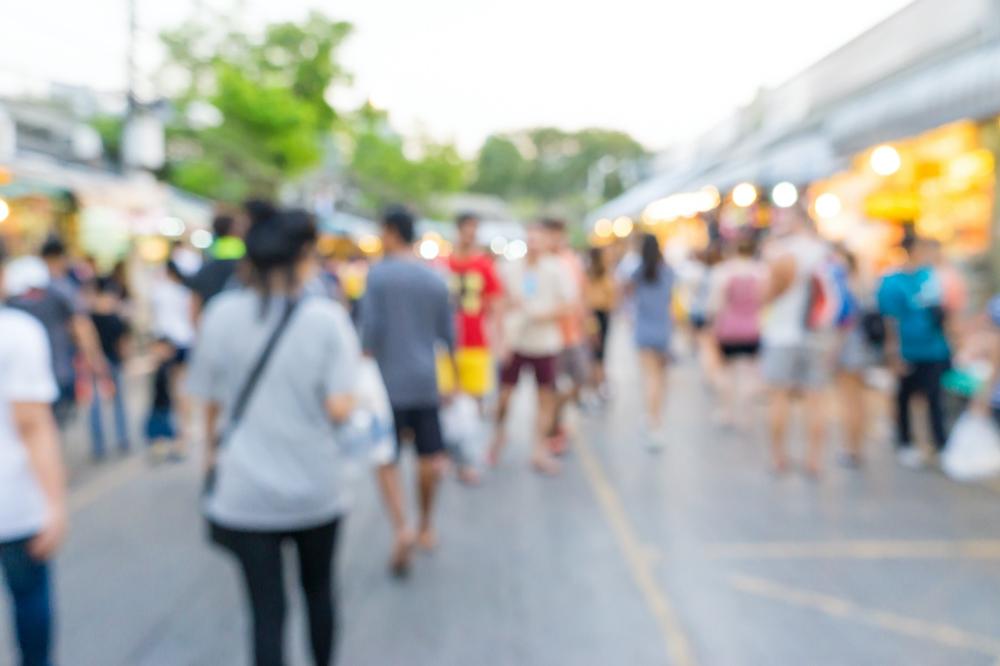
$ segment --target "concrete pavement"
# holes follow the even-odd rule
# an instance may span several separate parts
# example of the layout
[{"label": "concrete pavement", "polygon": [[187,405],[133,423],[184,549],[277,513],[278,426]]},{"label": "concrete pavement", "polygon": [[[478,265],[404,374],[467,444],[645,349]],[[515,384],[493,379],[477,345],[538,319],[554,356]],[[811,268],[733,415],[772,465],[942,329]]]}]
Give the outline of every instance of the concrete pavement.
[{"label": "concrete pavement", "polygon": [[[359,478],[355,508],[347,522],[340,562],[342,637],[340,663],[353,666],[580,665],[906,664],[991,665],[1000,661],[1000,524],[996,519],[1000,495],[985,486],[959,486],[934,473],[897,469],[885,438],[872,442],[870,467],[856,473],[833,467],[819,484],[798,475],[776,480],[768,476],[762,431],[740,435],[715,428],[708,417],[711,405],[696,373],[687,363],[674,371],[669,412],[672,440],[663,454],[652,455],[639,446],[639,415],[634,359],[619,328],[612,361],[618,398],[606,414],[580,418],[581,445],[568,458],[563,476],[548,480],[528,471],[525,429],[532,407],[530,386],[520,396],[510,454],[482,488],[469,490],[449,481],[440,500],[441,549],[417,560],[412,578],[400,584],[384,572],[391,537],[369,478]],[[72,494],[73,533],[57,564],[61,664],[87,666],[246,664],[246,630],[235,566],[205,545],[196,505],[197,473],[194,464],[151,468],[135,456],[79,475]],[[303,664],[303,625],[296,609],[289,632],[294,664]],[[9,652],[7,626],[1,626],[0,656]]]}]

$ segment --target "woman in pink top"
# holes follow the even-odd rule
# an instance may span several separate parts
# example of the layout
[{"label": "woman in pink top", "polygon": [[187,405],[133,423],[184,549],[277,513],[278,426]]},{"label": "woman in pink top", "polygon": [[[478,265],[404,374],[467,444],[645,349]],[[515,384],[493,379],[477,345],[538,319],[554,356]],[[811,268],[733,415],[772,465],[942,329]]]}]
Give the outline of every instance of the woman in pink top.
[{"label": "woman in pink top", "polygon": [[747,390],[760,347],[760,319],[766,283],[766,267],[755,258],[755,243],[745,238],[729,249],[727,257],[713,269],[709,306],[712,314],[714,334],[722,360],[721,379],[718,384],[720,404],[719,423],[727,427],[737,425],[742,428],[746,423],[735,421],[750,411],[744,408],[748,395]]}]

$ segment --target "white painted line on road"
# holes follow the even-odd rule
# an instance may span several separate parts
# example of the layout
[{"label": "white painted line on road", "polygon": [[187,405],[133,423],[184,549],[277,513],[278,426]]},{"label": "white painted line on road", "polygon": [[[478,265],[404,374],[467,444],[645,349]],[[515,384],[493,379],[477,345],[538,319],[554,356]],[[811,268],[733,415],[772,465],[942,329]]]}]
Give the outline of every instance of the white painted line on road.
[{"label": "white painted line on road", "polygon": [[147,464],[144,456],[136,455],[103,472],[76,489],[71,489],[68,499],[69,514],[74,514],[90,506],[105,495],[118,488],[137,476]]},{"label": "white painted line on road", "polygon": [[946,559],[989,560],[1000,559],[1000,539],[981,539],[977,540],[860,540],[813,542],[755,542],[723,544],[707,547],[708,555],[715,559],[849,559],[872,560],[921,559]]},{"label": "white painted line on road", "polygon": [[842,598],[784,585],[769,580],[737,574],[729,576],[730,584],[736,589],[749,594],[795,606],[813,609],[834,618],[844,619],[885,630],[894,633],[944,646],[971,651],[1000,658],[1000,640],[968,632],[951,625],[932,622],[906,616],[891,612],[868,608]]},{"label": "white painted line on road", "polygon": [[650,549],[641,544],[617,494],[597,458],[583,437],[577,439],[575,449],[582,464],[585,474],[614,533],[631,574],[660,628],[672,666],[695,666],[697,662],[690,644],[672,605],[653,574],[650,564]]}]

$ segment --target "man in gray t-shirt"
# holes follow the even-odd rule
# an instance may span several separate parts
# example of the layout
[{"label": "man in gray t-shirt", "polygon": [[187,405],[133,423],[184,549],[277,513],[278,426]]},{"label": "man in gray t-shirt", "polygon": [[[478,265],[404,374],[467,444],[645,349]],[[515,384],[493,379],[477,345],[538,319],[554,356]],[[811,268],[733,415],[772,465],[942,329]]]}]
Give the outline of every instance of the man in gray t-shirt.
[{"label": "man in gray t-shirt", "polygon": [[390,567],[397,576],[407,573],[410,553],[414,542],[426,549],[434,548],[435,540],[431,516],[444,447],[439,417],[439,396],[436,371],[436,352],[439,343],[454,351],[454,324],[447,285],[439,275],[412,255],[415,232],[414,216],[404,208],[392,207],[383,216],[383,243],[385,258],[371,269],[361,307],[361,341],[364,352],[375,359],[383,376],[393,411],[398,442],[411,437],[419,457],[420,520],[418,536],[414,536],[408,525],[403,504],[403,492],[395,461],[381,467],[377,474],[397,539]]}]

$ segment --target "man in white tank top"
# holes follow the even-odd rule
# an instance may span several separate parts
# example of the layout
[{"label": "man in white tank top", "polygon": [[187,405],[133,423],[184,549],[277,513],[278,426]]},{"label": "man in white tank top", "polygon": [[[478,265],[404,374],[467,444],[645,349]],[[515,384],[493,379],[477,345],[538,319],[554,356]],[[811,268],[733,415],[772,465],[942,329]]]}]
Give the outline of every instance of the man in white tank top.
[{"label": "man in white tank top", "polygon": [[787,471],[789,464],[785,441],[793,401],[798,395],[803,398],[808,445],[805,469],[810,476],[819,476],[826,430],[823,396],[832,376],[828,336],[822,331],[809,330],[807,323],[812,276],[829,257],[830,250],[826,243],[816,235],[811,222],[804,211],[795,208],[779,212],[786,218],[776,220],[773,228],[775,236],[764,251],[770,277],[762,328],[762,366],[765,379],[770,389],[770,430],[772,461],[775,472],[780,473]]}]

